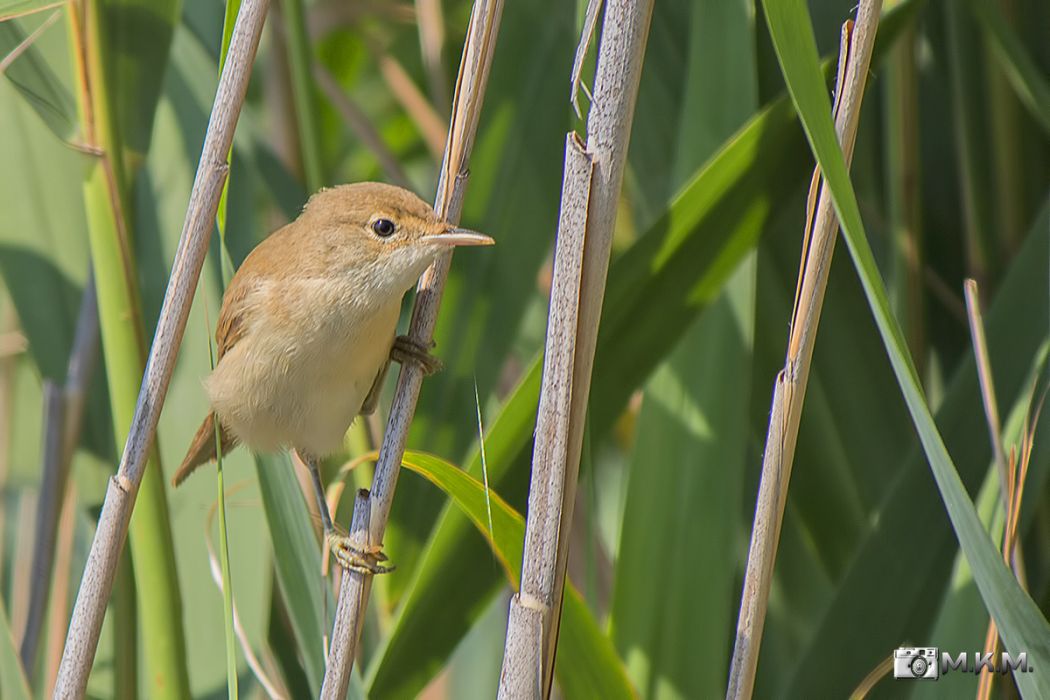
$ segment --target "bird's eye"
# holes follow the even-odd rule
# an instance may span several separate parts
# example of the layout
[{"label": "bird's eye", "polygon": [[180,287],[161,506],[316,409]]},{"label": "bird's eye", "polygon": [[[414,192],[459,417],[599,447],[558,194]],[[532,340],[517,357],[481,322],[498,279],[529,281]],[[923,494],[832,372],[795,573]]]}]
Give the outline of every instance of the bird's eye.
[{"label": "bird's eye", "polygon": [[382,237],[388,237],[394,233],[396,229],[395,225],[391,220],[383,218],[375,220],[372,224],[372,230],[378,235]]}]

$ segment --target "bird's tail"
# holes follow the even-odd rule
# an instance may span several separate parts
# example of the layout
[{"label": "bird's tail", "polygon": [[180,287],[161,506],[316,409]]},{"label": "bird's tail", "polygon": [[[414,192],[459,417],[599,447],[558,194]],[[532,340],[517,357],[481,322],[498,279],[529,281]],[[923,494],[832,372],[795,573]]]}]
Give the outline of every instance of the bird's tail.
[{"label": "bird's tail", "polygon": [[[199,466],[216,459],[215,420],[214,412],[210,412],[196,432],[189,449],[182,463],[172,479],[172,486],[177,487]],[[237,439],[224,425],[220,427],[222,453],[225,455],[237,445]]]}]

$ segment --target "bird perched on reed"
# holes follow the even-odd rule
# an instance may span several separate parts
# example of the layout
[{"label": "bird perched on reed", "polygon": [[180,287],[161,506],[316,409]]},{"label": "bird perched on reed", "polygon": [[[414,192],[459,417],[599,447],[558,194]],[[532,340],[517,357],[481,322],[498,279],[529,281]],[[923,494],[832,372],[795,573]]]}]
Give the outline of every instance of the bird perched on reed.
[{"label": "bird perched on reed", "polygon": [[257,453],[293,448],[310,470],[326,540],[342,566],[377,573],[389,570],[379,563],[386,559],[378,547],[372,551],[357,550],[331,520],[318,467],[318,459],[340,450],[346,430],[357,415],[374,412],[390,360],[418,362],[428,374],[440,366],[424,347],[405,336],[394,337],[403,296],[438,255],[454,246],[491,245],[492,238],[442,222],[424,201],[402,188],[378,183],[356,183],[322,190],[310,199],[300,216],[262,241],[244,261],[225,291],[216,331],[217,363],[204,384],[212,409],[199,428],[172,482],[176,487],[196,468],[216,458],[216,419],[223,455],[240,443]]}]

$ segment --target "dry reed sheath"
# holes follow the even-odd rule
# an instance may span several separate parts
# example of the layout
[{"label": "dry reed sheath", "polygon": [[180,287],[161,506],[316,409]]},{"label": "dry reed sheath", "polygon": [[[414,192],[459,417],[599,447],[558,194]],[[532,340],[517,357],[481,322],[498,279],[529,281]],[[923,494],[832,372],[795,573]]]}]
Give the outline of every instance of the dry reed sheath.
[{"label": "dry reed sheath", "polygon": [[[819,171],[815,171],[810,193],[809,208],[785,366],[776,379],[751,539],[726,698],[736,700],[749,699],[752,694],[769,594],[808,376],[838,228],[838,224],[829,187],[821,186],[813,217]],[[836,94],[835,126],[847,165],[851,162],[864,90],[881,8],[881,0],[861,0],[855,29],[848,21],[843,29]]]},{"label": "dry reed sheath", "polygon": [[[533,461],[520,592],[511,601],[499,694],[501,698],[545,697],[550,695],[572,519],[596,341],[621,186],[653,4],[652,0],[611,0],[606,5],[585,147],[573,133],[567,137],[562,196]],[[590,40],[590,30],[585,30],[578,57]],[[570,80],[574,88],[581,83],[575,67]],[[587,14],[593,21],[598,10],[592,1]]]}]

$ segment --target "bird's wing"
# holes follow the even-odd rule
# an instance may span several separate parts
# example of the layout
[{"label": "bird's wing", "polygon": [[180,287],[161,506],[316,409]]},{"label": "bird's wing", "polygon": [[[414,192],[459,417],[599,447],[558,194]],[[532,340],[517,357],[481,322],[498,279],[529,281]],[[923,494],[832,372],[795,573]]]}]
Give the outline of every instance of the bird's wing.
[{"label": "bird's wing", "polygon": [[231,281],[225,293],[216,331],[216,340],[219,360],[249,331],[245,319],[250,316],[249,307],[259,302],[254,293],[258,291],[261,280],[278,281],[303,270],[309,271],[307,263],[313,260],[317,264],[324,262],[304,245],[289,244],[289,239],[296,236],[295,224],[284,226],[259,243],[245,260]]},{"label": "bird's wing", "polygon": [[251,286],[235,278],[228,289],[224,296],[216,330],[217,361],[221,359],[243,336],[247,329],[244,321],[246,301]]}]

